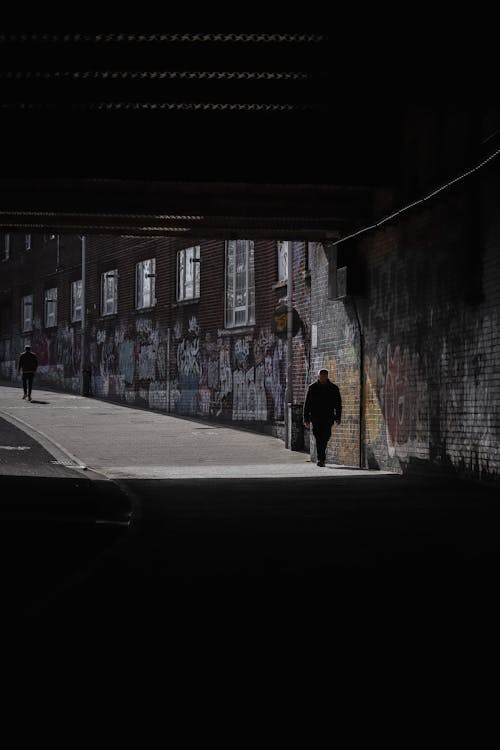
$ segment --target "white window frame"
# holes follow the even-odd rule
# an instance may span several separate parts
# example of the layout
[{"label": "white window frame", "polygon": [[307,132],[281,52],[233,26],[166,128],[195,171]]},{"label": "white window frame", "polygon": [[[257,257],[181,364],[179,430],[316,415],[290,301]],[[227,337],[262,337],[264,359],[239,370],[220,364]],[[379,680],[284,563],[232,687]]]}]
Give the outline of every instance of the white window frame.
[{"label": "white window frame", "polygon": [[156,304],[155,290],[156,270],[156,258],[151,258],[141,261],[136,264],[136,309],[146,309],[154,307]]},{"label": "white window frame", "polygon": [[[225,324],[227,328],[253,325],[255,321],[255,292],[254,269],[254,240],[227,240],[226,245],[225,274]],[[238,273],[243,281],[245,304],[236,305],[236,297],[238,278]],[[239,268],[236,266],[238,251],[244,250],[245,257],[243,262]]]},{"label": "white window frame", "polygon": [[27,332],[32,331],[33,327],[33,294],[29,294],[31,295],[26,295],[21,298],[21,319],[22,331],[23,333]]},{"label": "white window frame", "polygon": [[31,241],[32,235],[30,234],[25,234],[24,245],[26,251],[32,250],[31,249]]},{"label": "white window frame", "polygon": [[200,246],[197,245],[177,251],[177,301],[196,299],[200,298]]},{"label": "white window frame", "polygon": [[3,249],[2,260],[8,260],[10,257],[10,247],[11,243],[10,239],[10,233],[6,233],[4,234],[3,245]]},{"label": "white window frame", "polygon": [[82,278],[71,283],[71,322],[77,322],[82,321]]},{"label": "white window frame", "polygon": [[290,241],[278,241],[277,244],[278,275],[278,281],[286,281],[288,278],[288,254],[290,251]]},{"label": "white window frame", "polygon": [[316,246],[316,242],[307,242],[307,270],[312,272],[313,268]]},{"label": "white window frame", "polygon": [[57,326],[57,302],[58,296],[56,287],[45,289],[44,296],[44,319],[46,328]]},{"label": "white window frame", "polygon": [[111,269],[101,273],[101,315],[103,316],[112,315],[117,313],[118,287],[118,269]]}]

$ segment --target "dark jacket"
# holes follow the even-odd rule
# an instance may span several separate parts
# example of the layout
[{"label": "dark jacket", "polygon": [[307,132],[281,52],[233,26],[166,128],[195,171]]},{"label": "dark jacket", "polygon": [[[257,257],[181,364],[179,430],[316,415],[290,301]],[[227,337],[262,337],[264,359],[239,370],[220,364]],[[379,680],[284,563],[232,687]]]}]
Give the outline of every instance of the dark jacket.
[{"label": "dark jacket", "polygon": [[19,356],[18,371],[22,369],[23,373],[35,373],[38,365],[38,360],[35,354],[30,351],[25,351]]},{"label": "dark jacket", "polygon": [[323,385],[318,381],[311,384],[308,389],[304,406],[303,415],[304,422],[328,424],[332,425],[334,421],[341,422],[342,403],[339,388],[329,380]]}]

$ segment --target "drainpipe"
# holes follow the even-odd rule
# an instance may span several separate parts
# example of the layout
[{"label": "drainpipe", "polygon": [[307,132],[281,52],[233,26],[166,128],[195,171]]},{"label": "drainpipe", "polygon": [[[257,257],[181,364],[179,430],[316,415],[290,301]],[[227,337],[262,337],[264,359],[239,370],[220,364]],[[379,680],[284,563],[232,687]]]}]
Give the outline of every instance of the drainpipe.
[{"label": "drainpipe", "polygon": [[81,244],[81,264],[82,286],[82,294],[81,305],[82,309],[81,330],[81,348],[80,371],[80,377],[81,395],[88,395],[88,389],[86,385],[85,358],[85,338],[86,316],[86,286],[85,282],[86,274],[86,236],[80,236]]},{"label": "drainpipe", "polygon": [[363,468],[364,464],[364,391],[364,348],[362,327],[354,295],[350,297],[357,321],[359,335],[360,349],[360,390],[359,413],[359,460],[360,468]]},{"label": "drainpipe", "polygon": [[166,407],[167,405],[166,411],[170,413],[170,327],[167,330],[167,339],[166,362]]},{"label": "drainpipe", "polygon": [[286,425],[286,438],[285,447],[292,450],[293,404],[293,304],[293,264],[292,241],[289,241],[288,245],[287,262],[287,376],[286,401],[286,412],[287,416]]}]

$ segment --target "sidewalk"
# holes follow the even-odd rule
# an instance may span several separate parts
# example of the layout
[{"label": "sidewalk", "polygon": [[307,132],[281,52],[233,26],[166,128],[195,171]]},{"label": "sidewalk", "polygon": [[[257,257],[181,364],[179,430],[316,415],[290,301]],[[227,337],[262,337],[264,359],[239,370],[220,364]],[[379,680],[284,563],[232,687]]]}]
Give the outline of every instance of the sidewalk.
[{"label": "sidewalk", "polygon": [[379,475],[391,473],[329,465],[322,469],[311,462],[307,454],[286,449],[282,441],[273,437],[204,420],[178,417],[89,397],[34,388],[32,403],[22,400],[22,390],[18,385],[2,384],[0,388],[0,416],[21,428],[41,443],[57,460],[66,465],[94,470],[108,479],[148,478],[157,479],[319,477],[349,475]]}]

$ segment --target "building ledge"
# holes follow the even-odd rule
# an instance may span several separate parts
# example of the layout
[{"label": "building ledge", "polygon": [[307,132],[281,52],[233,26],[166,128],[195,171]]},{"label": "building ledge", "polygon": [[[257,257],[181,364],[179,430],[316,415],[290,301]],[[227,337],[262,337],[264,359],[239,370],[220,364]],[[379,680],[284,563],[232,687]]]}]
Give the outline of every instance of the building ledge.
[{"label": "building ledge", "polygon": [[141,315],[144,314],[150,314],[155,311],[156,311],[157,307],[157,305],[145,308],[135,309],[135,314]]},{"label": "building ledge", "polygon": [[251,335],[255,333],[255,324],[250,324],[252,325],[244,327],[240,326],[241,327],[218,329],[218,336],[241,335]]},{"label": "building ledge", "polygon": [[200,297],[196,298],[186,300],[178,301],[171,303],[171,308],[175,308],[189,306],[189,305],[198,304],[200,301]]},{"label": "building ledge", "polygon": [[286,279],[285,280],[281,280],[276,283],[272,285],[272,289],[274,290],[282,288],[287,286],[288,283]]}]

